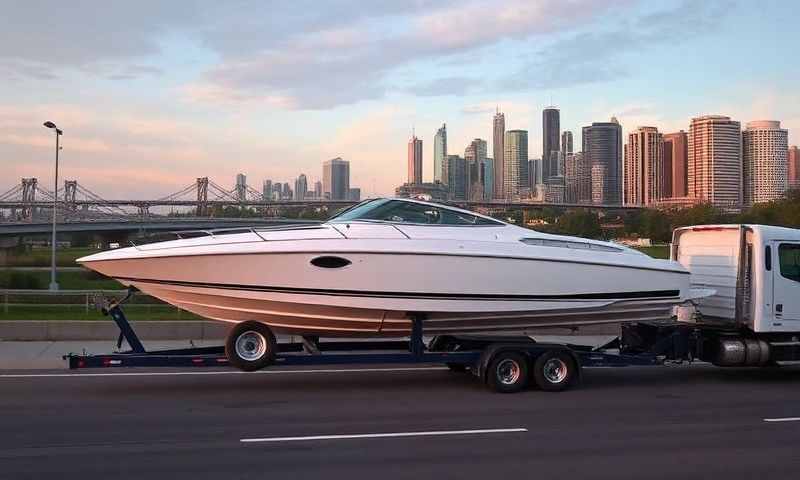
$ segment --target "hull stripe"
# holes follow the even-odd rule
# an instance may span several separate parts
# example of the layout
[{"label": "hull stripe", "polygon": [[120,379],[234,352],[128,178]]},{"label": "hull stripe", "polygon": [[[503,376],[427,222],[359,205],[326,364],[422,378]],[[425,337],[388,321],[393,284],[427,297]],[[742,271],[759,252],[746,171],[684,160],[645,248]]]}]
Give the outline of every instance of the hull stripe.
[{"label": "hull stripe", "polygon": [[448,293],[401,292],[369,291],[270,286],[180,281],[123,277],[114,278],[128,282],[190,287],[277,293],[315,295],[412,299],[463,300],[488,301],[539,300],[626,300],[656,298],[663,299],[680,297],[680,290],[629,291],[621,292],[588,293],[557,295],[473,294]]}]

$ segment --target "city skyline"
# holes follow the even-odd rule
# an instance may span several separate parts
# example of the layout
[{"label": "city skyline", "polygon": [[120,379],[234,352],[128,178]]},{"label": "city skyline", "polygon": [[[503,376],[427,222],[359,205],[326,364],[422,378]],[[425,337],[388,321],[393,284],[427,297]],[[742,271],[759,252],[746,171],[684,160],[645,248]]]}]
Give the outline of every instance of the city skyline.
[{"label": "city skyline", "polygon": [[[81,179],[107,197],[147,198],[194,177],[231,178],[244,171],[253,179],[280,178],[290,182],[300,173],[318,172],[321,161],[339,156],[352,162],[352,181],[369,196],[390,194],[405,172],[403,139],[412,124],[425,140],[424,158],[431,159],[432,132],[446,120],[450,150],[458,152],[474,138],[492,139],[486,123],[498,107],[505,115],[506,128],[530,131],[529,152],[542,152],[541,109],[554,103],[561,111],[560,130],[574,132],[577,146],[581,127],[616,115],[623,127],[623,138],[638,126],[653,125],[665,133],[688,129],[687,118],[719,113],[741,121],[778,118],[789,132],[789,145],[800,143],[793,132],[800,131],[800,97],[793,86],[800,68],[792,59],[793,33],[775,25],[796,23],[800,14],[785,3],[701,2],[688,9],[683,2],[592,1],[383,3],[362,5],[324,4],[306,16],[296,14],[309,9],[294,4],[240,9],[205,2],[188,9],[162,1],[139,6],[122,4],[37,6],[34,2],[9,2],[4,8],[0,76],[0,167],[10,186],[23,176],[35,176],[48,183],[52,174],[52,140],[40,123],[52,119],[63,129],[62,174]],[[433,178],[433,161],[424,163],[423,182]],[[59,17],[59,29],[38,20]],[[741,58],[759,58],[757,70]],[[161,18],[158,27],[147,19]],[[90,25],[78,19],[94,18]]]}]

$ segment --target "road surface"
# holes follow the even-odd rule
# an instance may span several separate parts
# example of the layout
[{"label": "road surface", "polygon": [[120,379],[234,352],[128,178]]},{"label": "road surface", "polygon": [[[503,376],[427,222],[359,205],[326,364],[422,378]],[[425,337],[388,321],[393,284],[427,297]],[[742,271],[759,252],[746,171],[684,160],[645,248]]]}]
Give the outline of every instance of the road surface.
[{"label": "road surface", "polygon": [[78,478],[153,479],[375,478],[380,479],[472,478],[497,479],[528,478],[557,479],[796,478],[800,462],[800,368],[774,370],[718,369],[710,366],[588,369],[581,387],[563,393],[547,393],[534,390],[512,395],[492,394],[471,376],[429,366],[416,370],[369,366],[305,371],[272,369],[265,373],[243,374],[229,370],[185,370],[175,373],[140,370],[44,371],[0,371],[0,479]]}]

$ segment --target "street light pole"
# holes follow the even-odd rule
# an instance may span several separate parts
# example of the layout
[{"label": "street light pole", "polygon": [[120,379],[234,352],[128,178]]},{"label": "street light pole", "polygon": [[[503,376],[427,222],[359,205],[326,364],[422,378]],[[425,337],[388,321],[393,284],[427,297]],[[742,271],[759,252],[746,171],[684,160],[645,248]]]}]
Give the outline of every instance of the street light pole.
[{"label": "street light pole", "polygon": [[54,179],[52,223],[51,256],[51,281],[49,287],[51,291],[59,290],[59,286],[56,277],[56,255],[57,243],[56,230],[57,224],[58,174],[60,143],[60,136],[64,133],[52,122],[49,121],[44,123],[44,126],[54,130],[56,134],[55,178]]}]

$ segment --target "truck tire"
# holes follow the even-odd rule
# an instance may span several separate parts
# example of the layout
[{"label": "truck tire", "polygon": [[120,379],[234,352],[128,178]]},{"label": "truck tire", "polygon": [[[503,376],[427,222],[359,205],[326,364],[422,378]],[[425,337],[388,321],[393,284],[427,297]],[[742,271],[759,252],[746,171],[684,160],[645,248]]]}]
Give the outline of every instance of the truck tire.
[{"label": "truck tire", "polygon": [[486,384],[494,391],[500,393],[516,393],[526,388],[529,380],[529,359],[522,354],[514,351],[501,351],[494,356],[489,365],[486,375]]},{"label": "truck tire", "polygon": [[247,321],[236,324],[230,331],[225,343],[225,352],[229,362],[233,366],[244,371],[255,371],[263,368],[273,363],[277,349],[275,336],[266,324],[254,321]]},{"label": "truck tire", "polygon": [[535,383],[541,390],[554,392],[558,391],[562,391],[569,387],[577,375],[577,365],[572,355],[565,351],[561,350],[552,350],[544,353],[539,356],[534,363],[533,368],[533,375]]}]

